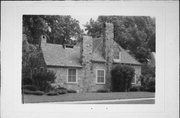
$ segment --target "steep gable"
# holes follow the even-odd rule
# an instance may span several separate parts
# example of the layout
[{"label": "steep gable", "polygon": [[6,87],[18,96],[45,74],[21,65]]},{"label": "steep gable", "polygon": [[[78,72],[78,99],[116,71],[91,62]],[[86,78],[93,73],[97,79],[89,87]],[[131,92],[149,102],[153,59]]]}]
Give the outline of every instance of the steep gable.
[{"label": "steep gable", "polygon": [[[93,41],[93,60],[97,61],[101,61],[104,62],[105,60],[103,56],[103,49],[102,51],[103,47],[103,39],[101,38],[94,38]],[[121,52],[121,59],[120,63],[128,64],[141,65],[141,63],[139,62],[124,49],[118,44],[114,41],[113,42],[113,47],[117,47]]]}]

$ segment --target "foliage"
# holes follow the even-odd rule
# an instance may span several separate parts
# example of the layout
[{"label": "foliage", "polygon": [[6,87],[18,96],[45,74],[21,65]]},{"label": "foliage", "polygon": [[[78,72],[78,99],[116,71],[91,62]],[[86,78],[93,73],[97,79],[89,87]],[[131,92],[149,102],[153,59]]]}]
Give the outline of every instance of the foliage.
[{"label": "foliage", "polygon": [[54,91],[50,91],[45,95],[52,96],[58,95],[58,93]]},{"label": "foliage", "polygon": [[101,90],[97,90],[97,92],[102,93],[106,93],[110,91],[103,89],[99,89]]},{"label": "foliage", "polygon": [[150,57],[150,52],[155,52],[155,19],[150,17],[142,16],[99,16],[96,22],[91,19],[85,26],[88,34],[94,37],[98,37],[102,35],[103,25],[106,22],[113,23],[114,25],[114,40],[119,44],[125,49],[130,50],[130,53],[135,56],[137,60],[143,63],[147,63],[147,62]]},{"label": "foliage", "polygon": [[59,44],[68,43],[74,43],[72,39],[72,38],[76,38],[76,39],[80,38],[83,31],[80,28],[79,23],[80,22],[68,15],[67,16],[53,15],[23,15],[23,33],[27,35],[28,37],[28,42],[34,44],[38,44],[40,35],[45,33],[46,34],[49,36],[48,41],[48,42],[53,43]]},{"label": "foliage", "polygon": [[46,92],[50,90],[51,90],[52,86],[51,88],[51,83],[53,83],[56,78],[55,73],[52,71],[44,71],[42,72],[38,72],[34,74],[33,75],[33,85],[37,86],[38,88],[38,90],[45,91]]},{"label": "foliage", "polygon": [[24,94],[35,95],[43,95],[45,93],[42,91],[33,91],[25,89],[23,91]]},{"label": "foliage", "polygon": [[141,84],[142,82],[142,86],[144,90],[144,91],[155,92],[155,79],[156,78],[152,77],[141,76],[142,80]]},{"label": "foliage", "polygon": [[33,84],[32,79],[28,78],[22,78],[22,85],[32,85]]},{"label": "foliage", "polygon": [[139,86],[133,86],[128,90],[131,91],[135,91],[133,92],[138,91],[144,91],[144,88],[142,86],[138,85]]},{"label": "foliage", "polygon": [[68,93],[76,93],[76,91],[74,90],[67,90]]},{"label": "foliage", "polygon": [[116,66],[111,70],[112,80],[112,91],[128,91],[131,86],[131,83],[134,76],[134,68],[130,67],[132,66],[122,65],[120,64]]},{"label": "foliage", "polygon": [[32,85],[23,85],[23,89],[22,87],[23,91],[24,89],[32,91],[37,91],[38,90],[36,86]]}]

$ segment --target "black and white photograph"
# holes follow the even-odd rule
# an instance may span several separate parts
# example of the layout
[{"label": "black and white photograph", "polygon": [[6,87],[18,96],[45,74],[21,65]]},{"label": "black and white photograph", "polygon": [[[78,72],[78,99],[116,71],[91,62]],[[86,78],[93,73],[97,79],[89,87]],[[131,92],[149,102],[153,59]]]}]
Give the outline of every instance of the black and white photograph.
[{"label": "black and white photograph", "polygon": [[85,16],[57,15],[22,15],[23,20],[22,65],[22,102],[25,103],[47,102],[66,103],[76,103],[99,104],[155,104],[155,39],[155,18],[150,16],[99,16],[93,17],[89,16],[83,17]]},{"label": "black and white photograph", "polygon": [[1,57],[1,87],[1,118],[79,118],[83,117],[92,118],[100,117],[107,118],[162,118],[178,118],[179,107],[179,23],[179,8],[178,2],[153,2],[133,1],[129,2],[121,1],[53,1],[19,1],[15,2],[9,1],[3,1],[1,15],[1,44],[0,49]]}]

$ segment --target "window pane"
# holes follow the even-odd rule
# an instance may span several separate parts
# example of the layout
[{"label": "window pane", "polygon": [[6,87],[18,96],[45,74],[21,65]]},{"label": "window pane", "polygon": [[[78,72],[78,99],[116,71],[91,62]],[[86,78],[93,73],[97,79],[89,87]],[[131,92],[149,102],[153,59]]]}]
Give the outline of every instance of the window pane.
[{"label": "window pane", "polygon": [[105,71],[103,70],[98,70],[97,73],[97,82],[99,83],[103,83],[105,78],[104,75]]},{"label": "window pane", "polygon": [[69,69],[68,72],[68,82],[76,82],[76,69]]}]

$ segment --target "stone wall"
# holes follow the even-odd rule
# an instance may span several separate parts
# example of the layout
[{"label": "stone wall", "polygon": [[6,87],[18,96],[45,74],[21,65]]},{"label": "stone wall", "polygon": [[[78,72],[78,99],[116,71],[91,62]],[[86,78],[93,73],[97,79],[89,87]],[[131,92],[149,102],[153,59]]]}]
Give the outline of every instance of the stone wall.
[{"label": "stone wall", "polygon": [[82,92],[83,90],[83,86],[84,88],[83,83],[83,74],[82,70],[83,72],[82,68],[72,68],[75,69],[76,69],[77,78],[77,82],[75,83],[68,83],[68,69],[72,69],[70,68],[58,67],[48,67],[48,70],[54,71],[56,73],[56,77],[57,77],[55,81],[56,86],[57,85],[61,85],[59,86],[64,87],[68,89],[76,90],[78,92]]}]

